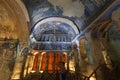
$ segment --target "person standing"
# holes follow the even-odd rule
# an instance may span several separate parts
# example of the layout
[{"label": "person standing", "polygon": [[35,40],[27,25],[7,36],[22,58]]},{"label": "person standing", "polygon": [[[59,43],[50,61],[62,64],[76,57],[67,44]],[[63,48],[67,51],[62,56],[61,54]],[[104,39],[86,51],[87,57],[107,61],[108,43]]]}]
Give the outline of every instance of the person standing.
[{"label": "person standing", "polygon": [[60,62],[60,80],[66,80],[66,71],[65,66],[65,62]]}]

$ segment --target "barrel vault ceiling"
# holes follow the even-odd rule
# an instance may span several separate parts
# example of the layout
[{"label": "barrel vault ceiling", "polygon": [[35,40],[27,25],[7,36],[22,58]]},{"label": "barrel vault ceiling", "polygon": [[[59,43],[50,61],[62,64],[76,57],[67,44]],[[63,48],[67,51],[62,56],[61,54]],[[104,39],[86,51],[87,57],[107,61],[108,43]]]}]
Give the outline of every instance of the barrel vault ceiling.
[{"label": "barrel vault ceiling", "polygon": [[21,0],[0,0],[0,39],[5,39],[3,38],[12,39],[18,39],[23,42],[27,42],[28,36],[28,29],[29,19],[26,8],[25,7]]}]

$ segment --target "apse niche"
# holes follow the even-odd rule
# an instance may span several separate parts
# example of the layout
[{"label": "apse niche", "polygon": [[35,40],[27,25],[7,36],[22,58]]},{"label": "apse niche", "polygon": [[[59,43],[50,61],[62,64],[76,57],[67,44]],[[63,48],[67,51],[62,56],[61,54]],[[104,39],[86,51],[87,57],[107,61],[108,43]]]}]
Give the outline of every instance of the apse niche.
[{"label": "apse niche", "polygon": [[[42,50],[44,49],[49,50],[57,49],[61,50],[59,49],[63,49],[67,50],[72,48],[70,48],[72,40],[76,37],[79,33],[77,26],[70,20],[65,18],[57,17],[49,17],[51,18],[47,18],[40,21],[38,21],[38,23],[34,25],[34,27],[32,31],[29,39],[30,41],[30,46],[32,43],[32,48]],[[38,47],[41,46],[43,47]]]}]

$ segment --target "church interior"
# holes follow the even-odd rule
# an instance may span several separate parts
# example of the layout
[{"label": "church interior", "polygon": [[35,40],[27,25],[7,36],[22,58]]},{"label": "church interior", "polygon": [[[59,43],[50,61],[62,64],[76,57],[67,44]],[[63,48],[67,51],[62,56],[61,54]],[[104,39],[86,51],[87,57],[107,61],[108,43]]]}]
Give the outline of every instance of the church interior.
[{"label": "church interior", "polygon": [[0,80],[120,80],[120,0],[0,0]]}]

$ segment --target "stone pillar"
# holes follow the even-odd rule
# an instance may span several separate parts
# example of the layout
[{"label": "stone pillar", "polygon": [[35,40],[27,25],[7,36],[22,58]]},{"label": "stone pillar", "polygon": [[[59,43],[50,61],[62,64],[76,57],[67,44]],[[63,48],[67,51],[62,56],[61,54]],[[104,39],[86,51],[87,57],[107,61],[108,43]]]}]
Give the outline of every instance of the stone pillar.
[{"label": "stone pillar", "polygon": [[13,72],[11,79],[11,80],[20,79],[21,78],[21,74],[23,66],[24,60],[23,62],[24,58],[24,55],[20,55],[22,54],[25,47],[22,45],[21,44],[22,48],[22,51],[21,51],[19,46],[21,45],[18,45],[17,48],[17,53],[14,67]]},{"label": "stone pillar", "polygon": [[80,48],[79,47],[76,49],[78,54],[77,53],[78,59],[79,62],[78,62],[81,68],[83,65],[83,63],[80,51]]},{"label": "stone pillar", "polygon": [[56,68],[56,52],[54,52],[54,59],[52,67],[53,68],[53,72],[55,72]]},{"label": "stone pillar", "polygon": [[67,55],[67,69],[69,72],[69,60],[70,62],[69,56],[70,52],[68,52]]},{"label": "stone pillar", "polygon": [[75,65],[75,79],[78,80],[79,75],[80,77],[79,73],[80,69],[78,68],[80,68],[78,58],[78,53],[77,49],[74,49],[73,53],[74,53]]},{"label": "stone pillar", "polygon": [[[1,54],[0,56],[0,80],[4,80],[2,79],[7,80],[9,80],[12,74],[14,63],[13,54],[14,56],[14,51],[9,49],[5,49],[8,50],[4,52],[3,48],[0,49],[2,53]],[[2,54],[3,53],[6,55],[3,56]]]},{"label": "stone pillar", "polygon": [[30,59],[30,55],[27,55],[27,56],[24,69],[24,73],[23,77],[27,76],[28,75],[29,63]]},{"label": "stone pillar", "polygon": [[15,63],[15,64],[13,72],[11,79],[12,80],[20,79],[21,75],[22,68],[24,57],[25,56],[17,56]]},{"label": "stone pillar", "polygon": [[76,42],[73,46],[73,50],[75,61],[76,68],[80,70],[79,68],[82,66],[83,66],[82,58],[81,57],[79,46],[79,42]]},{"label": "stone pillar", "polygon": [[33,64],[32,71],[37,72],[38,70],[39,57],[39,53],[35,55],[34,63]]},{"label": "stone pillar", "polygon": [[[104,60],[102,55],[102,51],[101,47],[100,42],[97,38],[93,38],[91,34],[92,30],[90,31],[86,34],[86,37],[90,46],[90,53],[92,57],[93,62],[92,67],[93,65],[93,71],[99,66],[102,64],[104,64]],[[99,69],[101,68],[97,69],[95,74],[97,79],[98,80],[105,80],[103,78],[102,71]]]},{"label": "stone pillar", "polygon": [[45,69],[48,73],[48,69],[49,59],[49,54],[50,53],[46,52],[46,65]]},{"label": "stone pillar", "polygon": [[38,72],[39,70],[42,74],[43,71],[41,71],[41,67],[42,61],[42,52],[40,52],[39,55],[39,65],[38,63],[39,67],[39,68]]}]

